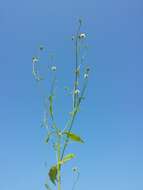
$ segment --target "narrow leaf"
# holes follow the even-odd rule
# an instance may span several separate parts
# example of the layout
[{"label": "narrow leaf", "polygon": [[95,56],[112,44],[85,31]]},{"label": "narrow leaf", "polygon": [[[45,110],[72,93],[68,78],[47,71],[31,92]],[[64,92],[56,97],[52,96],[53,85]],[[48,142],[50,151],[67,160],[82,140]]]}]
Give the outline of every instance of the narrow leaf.
[{"label": "narrow leaf", "polygon": [[69,138],[74,141],[82,143],[84,143],[84,141],[78,136],[77,135],[67,131],[63,133],[66,134],[68,138]]},{"label": "narrow leaf", "polygon": [[53,116],[53,112],[52,105],[50,105],[49,109],[51,117]]},{"label": "narrow leaf", "polygon": [[52,118],[53,116],[53,98],[51,94],[49,97],[50,106],[49,107],[49,111]]},{"label": "narrow leaf", "polygon": [[57,178],[57,166],[52,166],[49,172],[49,177],[53,184],[56,185],[56,182],[55,182]]},{"label": "narrow leaf", "polygon": [[53,98],[51,94],[49,97],[50,104],[52,104],[52,103]]},{"label": "narrow leaf", "polygon": [[48,143],[50,139],[51,133],[48,133],[46,138],[45,141],[47,143]]},{"label": "narrow leaf", "polygon": [[76,156],[73,154],[69,154],[65,156],[60,162],[60,164],[63,164],[70,160],[74,158]]}]

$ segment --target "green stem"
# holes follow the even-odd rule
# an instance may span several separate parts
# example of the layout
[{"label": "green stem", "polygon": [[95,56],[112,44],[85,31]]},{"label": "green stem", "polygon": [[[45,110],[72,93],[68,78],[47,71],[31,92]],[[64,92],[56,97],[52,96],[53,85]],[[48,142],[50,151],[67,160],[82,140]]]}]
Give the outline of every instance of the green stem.
[{"label": "green stem", "polygon": [[[81,98],[79,101],[78,94],[75,93],[76,89],[77,91],[78,81],[78,68],[79,62],[78,64],[79,55],[78,46],[79,34],[81,26],[81,22],[80,20],[76,35],[75,44],[75,78],[74,82],[73,95],[73,112],[74,112],[70,122],[68,131],[69,133],[71,132],[74,121],[79,107],[81,102]],[[69,141],[69,137],[66,137],[66,138],[63,149],[61,156],[61,160],[63,158],[64,154],[65,151]]]},{"label": "green stem", "polygon": [[[71,119],[71,121],[69,125],[68,133],[70,133],[72,129],[74,121],[76,117],[78,110],[79,107],[82,101],[82,99],[84,96],[86,89],[88,81],[87,79],[86,79],[81,92],[81,98],[78,99],[77,105],[75,110],[74,111],[73,115]],[[69,137],[66,137],[65,143],[61,154],[61,160],[62,160],[66,149],[69,141]]]},{"label": "green stem", "polygon": [[58,158],[57,169],[57,178],[58,186],[58,190],[61,190],[61,171],[60,162],[61,158],[60,160],[61,154],[61,137],[59,133],[58,134],[58,145],[57,154]]},{"label": "green stem", "polygon": [[76,106],[77,96],[77,94],[75,94],[76,89],[77,91],[78,81],[78,59],[79,55],[78,48],[78,44],[79,34],[81,26],[81,23],[79,23],[79,26],[76,34],[75,45],[75,77],[74,86],[74,90],[73,94],[74,92],[73,97],[74,95],[73,102],[73,108],[77,107]]},{"label": "green stem", "polygon": [[[67,146],[69,141],[69,138],[67,136],[65,142],[61,156],[61,160],[62,160]],[[68,132],[71,132],[72,127],[76,116],[77,110],[76,113],[75,112],[71,120],[71,121]]]}]

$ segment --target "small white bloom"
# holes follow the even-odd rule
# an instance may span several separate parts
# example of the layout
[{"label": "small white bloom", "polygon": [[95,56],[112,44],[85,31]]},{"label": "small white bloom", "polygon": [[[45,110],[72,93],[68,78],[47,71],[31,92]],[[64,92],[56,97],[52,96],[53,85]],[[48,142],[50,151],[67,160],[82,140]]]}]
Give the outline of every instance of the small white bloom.
[{"label": "small white bloom", "polygon": [[88,79],[88,74],[86,72],[84,75],[85,80],[87,77]]},{"label": "small white bloom", "polygon": [[72,170],[73,172],[77,172],[78,170],[78,168],[77,167],[73,167]]},{"label": "small white bloom", "polygon": [[52,71],[56,71],[56,66],[52,66],[51,69]]},{"label": "small white bloom", "polygon": [[76,89],[74,93],[77,94],[81,93],[80,92],[80,90]]},{"label": "small white bloom", "polygon": [[62,132],[59,132],[59,136],[62,136]]},{"label": "small white bloom", "polygon": [[32,59],[32,63],[37,63],[39,61],[38,57],[33,57]]},{"label": "small white bloom", "polygon": [[86,34],[85,33],[81,33],[79,36],[80,39],[85,39],[86,38]]}]

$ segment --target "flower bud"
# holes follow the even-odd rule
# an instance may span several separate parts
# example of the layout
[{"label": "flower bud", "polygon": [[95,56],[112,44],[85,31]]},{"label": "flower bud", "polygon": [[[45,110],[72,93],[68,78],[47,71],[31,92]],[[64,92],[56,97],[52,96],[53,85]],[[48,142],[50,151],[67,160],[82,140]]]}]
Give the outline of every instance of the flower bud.
[{"label": "flower bud", "polygon": [[56,66],[52,66],[51,69],[52,71],[56,71]]},{"label": "flower bud", "polygon": [[86,34],[85,33],[81,33],[79,36],[79,39],[85,39],[86,38]]},{"label": "flower bud", "polygon": [[32,63],[34,64],[38,62],[39,61],[38,57],[34,56],[32,59]]},{"label": "flower bud", "polygon": [[74,92],[75,94],[79,94],[80,92],[80,90],[76,89]]}]

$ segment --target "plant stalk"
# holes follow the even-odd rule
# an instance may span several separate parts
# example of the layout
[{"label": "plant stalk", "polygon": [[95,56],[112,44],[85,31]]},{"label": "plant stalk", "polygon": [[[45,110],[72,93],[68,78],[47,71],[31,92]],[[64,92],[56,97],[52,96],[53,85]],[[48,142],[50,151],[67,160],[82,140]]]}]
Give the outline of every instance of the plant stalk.
[{"label": "plant stalk", "polygon": [[58,186],[58,190],[61,190],[61,169],[60,165],[61,155],[61,137],[59,133],[58,134],[58,141],[57,154],[58,158],[57,169],[57,178]]},{"label": "plant stalk", "polygon": [[[74,82],[73,95],[73,112],[74,112],[72,117],[68,132],[71,132],[74,121],[77,113],[78,104],[77,100],[78,101],[77,97],[78,98],[76,93],[75,93],[77,89],[78,83],[78,60],[79,58],[78,45],[79,34],[81,26],[81,22],[79,22],[79,26],[77,30],[75,42],[75,78]],[[67,146],[69,141],[69,137],[66,137],[66,138],[63,149],[61,156],[61,160],[63,158],[65,150]]]}]

